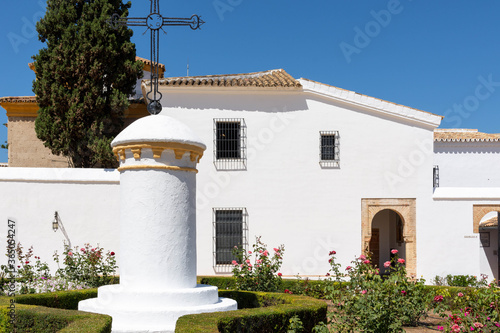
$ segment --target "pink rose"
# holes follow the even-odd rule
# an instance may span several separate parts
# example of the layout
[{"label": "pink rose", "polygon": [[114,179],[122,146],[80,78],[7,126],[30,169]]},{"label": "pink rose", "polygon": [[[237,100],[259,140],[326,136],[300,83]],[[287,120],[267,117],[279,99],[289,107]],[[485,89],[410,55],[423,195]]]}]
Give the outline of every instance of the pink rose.
[{"label": "pink rose", "polygon": [[85,249],[83,248],[79,249],[83,252],[85,252]]},{"label": "pink rose", "polygon": [[351,269],[352,267],[351,266],[347,266],[346,269],[347,271]]},{"label": "pink rose", "polygon": [[465,295],[463,293],[459,292],[458,295],[458,297],[462,297]]},{"label": "pink rose", "polygon": [[390,261],[386,261],[384,264],[384,267],[387,268],[391,265],[391,262]]},{"label": "pink rose", "polygon": [[264,256],[268,256],[268,251],[266,250],[261,254]]},{"label": "pink rose", "polygon": [[233,265],[237,266],[238,265],[237,261],[233,260],[232,263]]},{"label": "pink rose", "polygon": [[370,260],[364,260],[363,263],[365,264],[369,264],[370,262]]},{"label": "pink rose", "polygon": [[281,251],[277,248],[274,248],[272,249],[276,252],[277,252]]},{"label": "pink rose", "polygon": [[72,256],[74,254],[72,252],[68,252],[68,256]]},{"label": "pink rose", "polygon": [[436,302],[440,302],[443,301],[444,297],[442,295],[438,295],[434,297],[434,301]]},{"label": "pink rose", "polygon": [[406,291],[402,290],[401,293],[404,297],[407,293]]},{"label": "pink rose", "polygon": [[244,261],[248,264],[250,263],[250,260],[248,259]]},{"label": "pink rose", "polygon": [[359,259],[361,260],[365,260],[366,258],[366,256],[364,255],[360,255]]},{"label": "pink rose", "polygon": [[367,290],[361,290],[363,291],[360,293],[365,294],[367,293]]},{"label": "pink rose", "polygon": [[398,261],[398,263],[403,264],[405,263],[405,260],[401,258],[399,258]]},{"label": "pink rose", "polygon": [[248,251],[248,254],[252,254],[252,251]]},{"label": "pink rose", "polygon": [[391,251],[392,254],[397,254],[398,252],[398,250],[394,249],[392,250]]}]

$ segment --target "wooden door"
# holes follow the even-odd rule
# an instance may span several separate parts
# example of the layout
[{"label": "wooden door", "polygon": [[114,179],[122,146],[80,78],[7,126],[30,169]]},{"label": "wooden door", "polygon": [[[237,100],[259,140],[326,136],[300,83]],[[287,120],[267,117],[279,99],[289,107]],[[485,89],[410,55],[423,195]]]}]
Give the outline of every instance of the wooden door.
[{"label": "wooden door", "polygon": [[380,235],[379,228],[372,228],[372,234],[369,245],[369,252],[370,250],[372,256],[371,260],[373,264],[374,267],[379,267],[380,255],[380,248],[379,237]]}]

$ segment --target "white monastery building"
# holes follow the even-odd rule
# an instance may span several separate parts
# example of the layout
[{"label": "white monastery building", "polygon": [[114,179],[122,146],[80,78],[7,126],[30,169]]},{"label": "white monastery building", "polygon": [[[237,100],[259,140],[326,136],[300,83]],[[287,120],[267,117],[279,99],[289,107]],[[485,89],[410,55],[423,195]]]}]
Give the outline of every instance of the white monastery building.
[{"label": "white monastery building", "polygon": [[[488,281],[498,277],[498,213],[500,209],[500,135],[462,129],[439,129],[441,116],[305,79],[296,79],[280,69],[247,74],[167,78],[160,79],[163,111],[157,117],[170,116],[187,125],[208,147],[198,165],[197,185],[197,271],[199,275],[226,275],[231,273],[232,247],[242,244],[250,249],[257,235],[271,248],[284,243],[285,249],[282,271],[284,276],[323,277],[328,270],[328,252],[334,249],[343,268],[362,253],[370,250],[374,263],[383,269],[383,263],[390,259],[391,249],[398,249],[410,275],[426,278],[430,284],[436,275],[488,275]],[[119,173],[115,170],[61,168],[61,161],[54,167],[36,168],[36,164],[13,167],[0,168],[0,189],[4,195],[0,205],[0,220],[5,221],[10,217],[16,221],[18,241],[26,248],[33,245],[36,254],[49,262],[54,250],[62,251],[65,238],[61,232],[53,232],[51,226],[55,210],[59,214],[72,245],[96,244],[119,253]],[[13,97],[0,99],[9,117],[9,143],[11,147],[11,129],[25,121]],[[148,89],[149,81],[142,81],[143,95]],[[0,235],[8,233],[6,225]],[[139,223],[136,232],[142,233]],[[144,114],[133,113],[136,118]]]}]

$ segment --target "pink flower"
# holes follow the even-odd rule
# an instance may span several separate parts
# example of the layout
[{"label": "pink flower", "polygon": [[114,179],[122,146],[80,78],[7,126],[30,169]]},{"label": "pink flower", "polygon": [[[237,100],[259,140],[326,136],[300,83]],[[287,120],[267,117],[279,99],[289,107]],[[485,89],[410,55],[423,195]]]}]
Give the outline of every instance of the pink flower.
[{"label": "pink flower", "polygon": [[366,258],[366,256],[364,255],[360,255],[359,259],[361,260],[365,260]]},{"label": "pink flower", "polygon": [[79,249],[83,252],[85,252],[85,249],[83,248]]},{"label": "pink flower", "polygon": [[434,297],[434,301],[436,302],[440,302],[443,301],[444,297],[442,295],[438,295]]},{"label": "pink flower", "polygon": [[475,321],[474,326],[477,328],[482,328],[484,325],[482,323],[476,322]]},{"label": "pink flower", "polygon": [[335,255],[336,253],[337,252],[333,250],[329,252],[330,257],[331,255]]},{"label": "pink flower", "polygon": [[248,251],[248,254],[252,254],[252,251]]},{"label": "pink flower", "polygon": [[407,293],[406,291],[402,290],[401,293],[404,297]]},{"label": "pink flower", "polygon": [[350,270],[352,267],[351,266],[347,266],[346,269],[346,271]]},{"label": "pink flower", "polygon": [[366,259],[368,260],[364,260],[363,263],[365,264],[369,264],[370,262],[370,260]]},{"label": "pink flower", "polygon": [[282,273],[278,272],[280,273],[276,274],[280,277],[282,276]]},{"label": "pink flower", "polygon": [[464,295],[464,294],[460,292],[456,295],[458,295],[458,297],[463,297]]},{"label": "pink flower", "polygon": [[384,264],[384,267],[387,268],[391,265],[391,262],[390,261],[386,261]]},{"label": "pink flower", "polygon": [[366,294],[367,292],[367,290],[362,290],[361,292],[362,294]]},{"label": "pink flower", "polygon": [[401,258],[399,258],[398,261],[398,263],[403,264],[405,263],[405,260]]},{"label": "pink flower", "polygon": [[93,248],[90,250],[93,252],[96,250]]},{"label": "pink flower", "polygon": [[252,264],[250,263],[247,264],[249,265],[247,266],[252,267]]},{"label": "pink flower", "polygon": [[285,288],[284,292],[289,294],[293,294],[292,293],[290,290],[286,289]]},{"label": "pink flower", "polygon": [[275,252],[279,252],[281,251],[277,248],[273,248],[273,249]]},{"label": "pink flower", "polygon": [[264,256],[268,256],[268,251],[266,250],[261,254]]},{"label": "pink flower", "polygon": [[391,251],[392,254],[397,254],[398,252],[398,250],[394,249],[392,250]]},{"label": "pink flower", "polygon": [[251,267],[248,267],[248,270],[251,271]]},{"label": "pink flower", "polygon": [[233,260],[232,263],[233,265],[237,266],[238,265],[237,261]]},{"label": "pink flower", "polygon": [[441,331],[445,330],[444,329],[444,328],[445,327],[441,326],[436,327]]},{"label": "pink flower", "polygon": [[68,252],[68,256],[72,256],[74,254],[71,252],[72,251]]},{"label": "pink flower", "polygon": [[248,264],[250,263],[250,260],[248,259],[244,261]]},{"label": "pink flower", "polygon": [[256,261],[257,264],[261,264],[262,262],[263,261],[259,259],[257,260]]}]

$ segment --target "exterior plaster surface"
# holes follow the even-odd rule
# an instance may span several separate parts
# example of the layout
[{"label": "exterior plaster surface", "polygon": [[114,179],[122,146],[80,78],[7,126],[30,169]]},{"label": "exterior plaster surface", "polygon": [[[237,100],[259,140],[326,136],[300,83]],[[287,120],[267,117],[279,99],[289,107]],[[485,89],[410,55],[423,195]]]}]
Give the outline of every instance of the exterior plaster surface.
[{"label": "exterior plaster surface", "polygon": [[[196,166],[199,159],[193,158],[190,149],[195,146],[205,150],[205,146],[184,124],[168,117],[150,116],[139,119],[118,135],[112,143],[112,147],[119,150],[120,169],[120,284],[116,286],[103,286],[98,289],[98,297],[79,302],[78,310],[108,314],[113,317],[112,332],[174,332],[177,318],[186,314],[233,310],[238,308],[235,300],[219,298],[217,287],[197,285],[196,220]],[[175,144],[173,149],[163,148],[161,152],[145,148],[151,142],[171,142]]]}]

